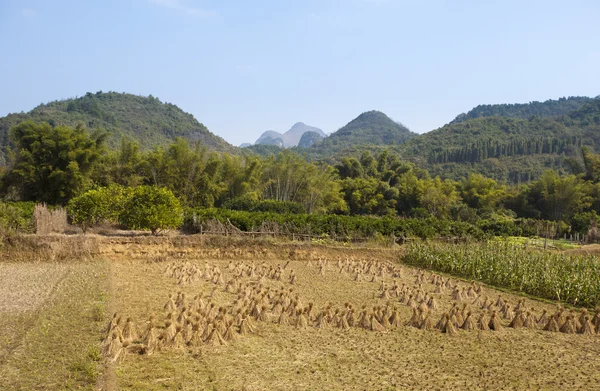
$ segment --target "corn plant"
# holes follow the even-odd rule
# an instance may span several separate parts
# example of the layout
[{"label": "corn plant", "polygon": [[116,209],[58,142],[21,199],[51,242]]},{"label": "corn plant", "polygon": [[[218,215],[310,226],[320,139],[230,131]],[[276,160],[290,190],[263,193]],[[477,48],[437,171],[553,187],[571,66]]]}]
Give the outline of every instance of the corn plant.
[{"label": "corn plant", "polygon": [[474,243],[468,244],[439,244],[420,242],[409,245],[403,259],[405,263],[438,271],[465,278],[481,281],[491,285],[507,288],[543,298],[561,301],[575,305],[591,307],[600,304],[600,260],[592,256],[571,256],[559,253],[528,249],[505,242]]}]

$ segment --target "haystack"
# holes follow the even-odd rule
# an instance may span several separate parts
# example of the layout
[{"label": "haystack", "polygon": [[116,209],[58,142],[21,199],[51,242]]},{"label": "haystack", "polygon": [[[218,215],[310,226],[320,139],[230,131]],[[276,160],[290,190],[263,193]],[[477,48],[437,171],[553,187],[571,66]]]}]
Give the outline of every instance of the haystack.
[{"label": "haystack", "polygon": [[296,327],[299,328],[306,328],[308,325],[308,320],[306,316],[304,311],[299,311],[298,318],[297,317]]},{"label": "haystack", "polygon": [[166,343],[170,343],[174,337],[176,333],[176,327],[172,321],[168,320],[165,323],[165,328],[162,333],[163,339]]},{"label": "haystack", "polygon": [[524,317],[524,319],[523,326],[526,328],[535,329],[537,324],[535,318],[535,316],[529,311],[527,311]]},{"label": "haystack", "polygon": [[502,312],[501,312],[503,316],[504,319],[512,320],[515,316],[515,314],[510,305],[511,304],[506,304]]},{"label": "haystack", "polygon": [[208,345],[216,346],[227,345],[227,343],[223,338],[221,334],[219,333],[217,329],[213,329],[209,336],[208,337],[204,342]]},{"label": "haystack", "polygon": [[353,327],[357,325],[357,320],[356,318],[354,309],[350,308],[348,312],[347,319],[348,325],[351,327]]},{"label": "haystack", "polygon": [[447,334],[450,335],[455,335],[457,332],[455,327],[453,323],[448,316],[446,316],[446,320],[443,326],[442,331],[442,332]]},{"label": "haystack", "polygon": [[340,328],[343,330],[347,330],[351,327],[350,326],[348,322],[347,315],[345,311],[343,311],[339,319],[338,326]]},{"label": "haystack", "polygon": [[417,313],[417,309],[413,308],[413,312],[411,317],[407,323],[406,324],[407,326],[414,327],[419,327],[420,321],[420,317],[418,311]]},{"label": "haystack", "polygon": [[557,319],[558,318],[555,313],[555,315],[551,316],[548,322],[545,326],[544,329],[545,331],[558,332],[560,331],[560,327],[558,322]]},{"label": "haystack", "polygon": [[318,316],[316,322],[315,327],[321,329],[329,326],[327,319],[327,318],[324,311],[322,311]]},{"label": "haystack", "polygon": [[370,330],[373,331],[385,331],[385,327],[384,327],[377,321],[376,317],[372,314],[369,316],[370,326]]},{"label": "haystack", "polygon": [[240,334],[245,335],[250,333],[254,333],[254,329],[247,319],[250,319],[246,317],[244,318],[243,318],[240,324],[239,331]]},{"label": "haystack", "polygon": [[226,341],[235,341],[237,338],[237,336],[235,332],[234,331],[234,327],[231,323],[227,328],[223,336],[223,339]]},{"label": "haystack", "polygon": [[447,322],[449,318],[449,314],[447,313],[443,313],[442,316],[435,326],[435,329],[442,331],[444,330],[446,322]]},{"label": "haystack", "polygon": [[180,350],[185,350],[186,348],[186,342],[183,336],[182,331],[182,329],[179,325],[176,330],[176,333],[170,346],[175,349]]},{"label": "haystack", "polygon": [[108,360],[114,362],[118,361],[123,352],[123,344],[117,332],[113,332],[104,345],[102,351],[103,356]]},{"label": "haystack", "polygon": [[524,321],[523,314],[520,310],[514,317],[511,322],[510,321],[509,327],[516,329],[522,328],[524,324]]},{"label": "haystack", "polygon": [[501,296],[502,295],[498,295],[498,297],[495,303],[495,306],[498,308],[503,308],[505,305],[505,303]]},{"label": "haystack", "polygon": [[560,328],[560,332],[570,334],[576,333],[577,330],[575,322],[573,315],[569,314],[565,322]]},{"label": "haystack", "polygon": [[287,312],[283,311],[282,311],[279,316],[277,324],[287,326],[290,324],[290,320],[288,315]]},{"label": "haystack", "polygon": [[188,347],[197,347],[201,345],[203,341],[202,334],[203,334],[203,330],[201,327],[200,323],[194,323],[192,326],[192,333],[187,343]]},{"label": "haystack", "polygon": [[185,294],[179,291],[177,299],[176,298],[175,303],[176,307],[180,308],[184,306],[185,302]]},{"label": "haystack", "polygon": [[267,310],[267,306],[265,305],[264,304],[261,308],[260,314],[259,315],[258,320],[265,322],[269,322],[270,320],[270,316]]},{"label": "haystack", "polygon": [[123,329],[123,337],[124,341],[132,342],[138,338],[138,336],[135,325],[132,320],[131,317],[128,317],[125,325]]},{"label": "haystack", "polygon": [[496,311],[493,311],[488,325],[490,330],[496,331],[500,331],[502,330],[502,326],[499,318],[496,313]]},{"label": "haystack", "polygon": [[478,327],[475,321],[472,316],[471,311],[467,312],[466,319],[465,317],[464,321],[460,327],[461,329],[469,331],[474,330]]},{"label": "haystack", "polygon": [[483,331],[488,331],[489,329],[489,320],[486,318],[485,314],[481,314],[477,322],[477,329]]},{"label": "haystack", "polygon": [[549,319],[548,317],[547,310],[545,309],[543,309],[543,311],[539,318],[536,320],[537,325],[546,326],[544,325],[548,324]]},{"label": "haystack", "polygon": [[169,296],[169,299],[163,308],[164,308],[165,312],[171,312],[175,310],[176,309],[176,305],[172,295],[171,293]]},{"label": "haystack", "polygon": [[429,331],[434,329],[433,321],[432,321],[430,313],[428,312],[425,316],[424,318],[419,325],[419,329]]}]

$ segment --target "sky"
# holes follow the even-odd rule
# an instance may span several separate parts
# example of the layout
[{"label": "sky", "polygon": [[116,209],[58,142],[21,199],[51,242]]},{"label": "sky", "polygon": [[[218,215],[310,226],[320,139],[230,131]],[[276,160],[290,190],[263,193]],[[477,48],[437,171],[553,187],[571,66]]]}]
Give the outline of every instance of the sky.
[{"label": "sky", "polygon": [[176,105],[193,115],[213,132],[234,145],[255,141],[265,129],[284,132],[299,121],[332,133],[365,111],[379,110],[418,133],[428,132],[450,122],[455,116],[480,104],[538,102],[565,96],[600,96],[600,0],[485,0],[137,0],[0,0],[0,117],[12,112],[27,112],[41,103],[80,96],[87,92],[112,91],[154,96]]}]

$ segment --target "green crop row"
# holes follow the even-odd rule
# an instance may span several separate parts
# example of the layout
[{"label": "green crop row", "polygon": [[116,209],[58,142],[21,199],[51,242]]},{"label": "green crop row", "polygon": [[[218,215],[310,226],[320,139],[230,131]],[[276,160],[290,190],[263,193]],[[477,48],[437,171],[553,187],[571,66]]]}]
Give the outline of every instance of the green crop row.
[{"label": "green crop row", "polygon": [[508,288],[542,298],[562,301],[570,304],[591,307],[600,304],[600,260],[592,256],[571,256],[560,253],[536,250],[504,242],[495,242],[458,244],[414,243],[409,245],[402,259],[405,263],[469,279],[478,280],[499,287]]}]

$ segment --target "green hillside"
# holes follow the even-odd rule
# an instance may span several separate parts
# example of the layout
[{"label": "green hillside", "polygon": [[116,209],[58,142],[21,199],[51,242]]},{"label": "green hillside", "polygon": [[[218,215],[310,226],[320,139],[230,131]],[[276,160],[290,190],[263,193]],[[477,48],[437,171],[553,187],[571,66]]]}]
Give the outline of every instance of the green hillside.
[{"label": "green hillside", "polygon": [[138,142],[142,149],[147,150],[157,145],[164,145],[178,137],[182,137],[195,141],[199,140],[208,148],[212,150],[233,152],[235,148],[219,137],[213,134],[190,114],[183,111],[175,105],[162,102],[158,99],[151,96],[145,97],[130,94],[111,92],[105,93],[99,92],[94,94],[90,93],[78,98],[52,102],[40,105],[27,113],[11,114],[0,119],[0,146],[5,147],[9,144],[8,130],[16,124],[26,120],[33,120],[37,122],[47,122],[54,126],[61,125],[73,126],[80,122],[90,129],[97,128],[103,128],[111,133],[107,143],[111,147],[119,146],[122,136]]},{"label": "green hillside", "polygon": [[543,102],[535,101],[529,103],[519,104],[493,104],[479,105],[468,112],[458,115],[451,123],[463,122],[469,119],[496,116],[514,118],[529,118],[534,116],[543,117],[555,117],[567,114],[574,111],[591,102],[594,98],[584,97],[564,97],[557,100],[547,100]]},{"label": "green hillside", "polygon": [[313,144],[310,148],[310,154],[326,156],[340,152],[358,146],[364,147],[375,146],[393,146],[402,144],[408,140],[417,136],[417,135],[404,126],[391,120],[388,116],[381,112],[377,111],[369,111],[362,114],[337,131],[320,141]]},{"label": "green hillside", "polygon": [[597,151],[600,146],[600,99],[590,99],[588,103],[568,114],[552,118],[532,117],[528,119],[501,117],[497,116],[469,119],[465,121],[451,123],[433,131],[412,139],[397,149],[401,156],[428,170],[433,174],[456,179],[463,177],[469,172],[477,172],[501,180],[511,182],[522,182],[538,178],[546,169],[554,169],[560,172],[570,172],[572,168],[572,160],[580,160],[580,147],[585,144]]}]

